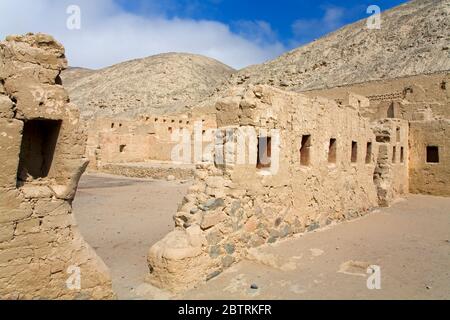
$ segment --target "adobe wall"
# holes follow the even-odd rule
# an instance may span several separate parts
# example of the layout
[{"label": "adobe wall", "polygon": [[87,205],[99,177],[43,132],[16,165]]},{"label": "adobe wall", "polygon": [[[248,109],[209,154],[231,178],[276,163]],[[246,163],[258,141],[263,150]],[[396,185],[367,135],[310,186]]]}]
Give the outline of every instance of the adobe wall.
[{"label": "adobe wall", "polygon": [[448,108],[450,100],[450,72],[444,72],[435,74],[423,75],[379,81],[373,81],[365,83],[320,90],[308,91],[302,93],[308,96],[315,96],[319,95],[331,99],[340,101],[348,99],[348,95],[357,95],[365,97],[370,101],[370,104],[366,104],[361,111],[363,115],[371,120],[376,120],[384,118],[399,118],[410,121],[414,121],[427,120],[431,114],[433,118],[441,119],[442,118],[446,119],[450,118],[450,108]]},{"label": "adobe wall", "polygon": [[[155,285],[176,291],[194,287],[198,282],[211,279],[244,257],[252,248],[300,233],[313,231],[327,225],[362,216],[380,204],[388,205],[407,188],[407,160],[400,165],[378,156],[380,149],[385,148],[387,153],[394,143],[405,146],[407,154],[408,138],[407,123],[403,121],[372,123],[359,115],[358,104],[345,106],[324,98],[309,98],[303,95],[279,90],[264,85],[245,89],[235,89],[216,105],[218,126],[223,135],[216,143],[215,162],[198,165],[195,182],[175,217],[177,228],[149,250],[148,260],[151,272],[147,280]],[[258,132],[259,137],[271,136],[271,159],[279,158],[279,165],[272,161],[269,167],[258,166],[258,138],[246,140],[245,157],[249,161],[236,163],[239,133],[254,130]],[[391,129],[398,126],[403,129],[399,142],[390,140],[377,141],[377,134],[392,135]],[[302,143],[310,135],[307,146],[309,154],[306,162],[300,151]],[[330,160],[330,139],[335,139],[335,158]],[[379,172],[380,181],[376,183],[373,178],[377,168],[382,168]],[[371,151],[367,153],[367,144],[371,142]],[[226,162],[221,165],[221,157]]]},{"label": "adobe wall", "polygon": [[[409,144],[411,149],[409,175],[410,192],[442,196],[450,196],[448,182],[450,166],[448,160],[449,140],[446,135],[450,113],[450,72],[417,76],[381,81],[377,81],[323,90],[304,92],[309,96],[322,95],[341,103],[350,99],[356,99],[361,101],[361,111],[362,115],[374,121],[385,118],[402,119],[409,121],[411,129],[409,137]],[[438,147],[439,163],[427,163],[427,147]]]},{"label": "adobe wall", "polygon": [[[140,162],[151,161],[172,161],[172,152],[175,146],[183,141],[177,136],[177,131],[181,133],[184,129],[192,135],[194,132],[194,127],[200,125],[200,133],[204,136],[211,130],[217,128],[216,119],[214,114],[196,114],[189,113],[167,116],[143,115],[136,119],[131,119],[127,118],[119,119],[100,118],[95,120],[89,125],[87,155],[91,162],[90,168],[102,171],[102,168],[111,164]],[[188,161],[193,163],[193,155]]]},{"label": "adobe wall", "polygon": [[[411,152],[410,178],[411,180],[411,192],[416,193],[443,196],[450,196],[450,119],[443,120],[412,122],[410,124],[411,138],[410,142]],[[427,159],[427,147],[432,147],[437,148],[438,156],[439,160]]]},{"label": "adobe wall", "polygon": [[[24,36],[10,36],[0,44],[0,299],[109,299],[114,297],[108,269],[84,240],[78,230],[72,212],[71,204],[76,192],[78,182],[88,163],[84,157],[85,147],[85,136],[80,125],[77,107],[69,103],[68,94],[60,84],[59,74],[67,65],[63,47],[51,37],[43,34],[28,34]],[[81,288],[77,288],[77,281],[67,283],[76,268],[80,271]]]}]

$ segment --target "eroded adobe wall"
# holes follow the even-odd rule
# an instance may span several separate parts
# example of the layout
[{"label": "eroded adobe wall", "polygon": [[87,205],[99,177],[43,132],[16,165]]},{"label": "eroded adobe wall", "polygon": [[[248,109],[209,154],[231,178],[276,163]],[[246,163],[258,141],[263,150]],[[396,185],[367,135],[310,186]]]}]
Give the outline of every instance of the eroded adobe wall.
[{"label": "eroded adobe wall", "polygon": [[398,119],[384,119],[379,120],[372,124],[378,146],[377,163],[374,175],[374,182],[377,189],[379,207],[388,207],[397,198],[409,193],[409,157],[410,153],[409,144],[409,126],[407,121]]},{"label": "eroded adobe wall", "polygon": [[[85,137],[80,126],[78,110],[69,101],[68,95],[60,83],[59,74],[67,65],[63,47],[51,37],[43,34],[28,34],[24,36],[10,36],[0,44],[0,297],[4,299],[107,299],[113,297],[109,273],[106,267],[80,235],[71,212],[71,203],[75,195],[78,182],[87,165],[87,160],[83,157],[85,150]],[[81,287],[69,277],[77,272],[77,267],[80,272]]]},{"label": "eroded adobe wall", "polygon": [[[216,104],[219,131],[232,133],[217,142],[215,164],[207,163],[198,166],[195,185],[191,188],[175,218],[177,229],[151,248],[148,259],[151,272],[147,279],[153,284],[176,291],[195,286],[198,282],[211,279],[242,258],[252,249],[266,243],[272,243],[297,233],[312,231],[329,224],[359,217],[378,205],[379,201],[378,189],[374,182],[374,173],[378,164],[378,155],[381,144],[377,142],[373,127],[368,120],[359,115],[358,104],[342,106],[333,101],[321,98],[311,99],[305,96],[262,86],[233,90],[228,96]],[[273,160],[279,154],[279,166],[272,162],[269,168],[257,165],[255,141],[247,140],[245,151],[246,163],[235,163],[239,132],[254,130],[271,138],[271,156]],[[300,151],[302,144],[309,135],[307,158]],[[389,183],[390,189],[406,183],[403,175],[400,183]],[[334,156],[330,158],[330,141],[335,140]],[[392,200],[400,191],[389,191]],[[407,141],[406,129],[400,143]],[[221,157],[225,158],[225,166],[217,161]],[[385,180],[397,179],[392,173]],[[279,130],[279,139],[274,133],[273,129]],[[408,171],[406,163],[401,172]],[[371,146],[369,154],[366,149],[370,142]],[[280,142],[279,149],[275,142],[278,138]]]},{"label": "eroded adobe wall", "polygon": [[307,96],[314,96],[319,95],[330,99],[339,100],[345,99],[350,94],[355,94],[367,97],[371,104],[361,109],[363,115],[371,120],[376,120],[386,118],[398,118],[410,121],[428,120],[427,119],[431,113],[434,118],[438,118],[450,119],[450,110],[448,107],[450,99],[450,74],[447,72],[434,74],[423,75],[380,81],[375,81],[347,86],[338,87],[329,89],[304,92]]},{"label": "eroded adobe wall", "polygon": [[411,136],[410,141],[411,153],[410,162],[410,192],[415,193],[443,196],[450,196],[450,119],[444,119],[442,120],[436,120],[416,122],[411,122],[410,125]]},{"label": "eroded adobe wall", "polygon": [[[199,125],[200,138],[204,138],[211,130],[217,128],[215,114],[188,114],[184,114],[165,116],[161,115],[157,116],[143,115],[136,119],[124,118],[118,119],[100,118],[95,120],[89,125],[87,155],[91,161],[90,169],[102,171],[102,167],[107,166],[110,164],[155,161],[167,162],[168,161],[173,161],[172,153],[175,147],[184,141],[181,138],[174,141],[174,136],[177,132],[182,133],[184,130],[194,138],[195,131],[195,127]],[[194,154],[193,151],[187,162],[194,163]],[[190,149],[193,150],[193,144]]]},{"label": "eroded adobe wall", "polygon": [[[450,147],[448,143],[448,133],[447,124],[450,118],[450,75],[447,71],[442,73],[371,82],[366,83],[323,90],[307,92],[306,95],[315,95],[319,94],[338,101],[343,101],[348,97],[356,94],[366,97],[369,104],[364,103],[361,111],[364,116],[376,122],[383,118],[402,119],[410,122],[411,129],[409,136],[409,145],[411,149],[409,156],[409,178],[410,192],[442,196],[448,196],[450,193],[448,189],[448,173],[450,169],[448,161],[447,151]],[[427,148],[437,148],[440,158],[438,163],[427,162]],[[384,154],[386,161],[391,158],[390,151],[395,146],[386,147]]]}]

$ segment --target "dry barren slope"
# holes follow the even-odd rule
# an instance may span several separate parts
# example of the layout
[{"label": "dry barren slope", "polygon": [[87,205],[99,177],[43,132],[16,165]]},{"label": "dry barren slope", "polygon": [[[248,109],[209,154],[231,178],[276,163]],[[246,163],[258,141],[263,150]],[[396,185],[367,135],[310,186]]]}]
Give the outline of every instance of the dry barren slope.
[{"label": "dry barren slope", "polygon": [[419,0],[412,1],[388,11],[382,13],[382,28],[378,30],[368,30],[366,19],[347,26],[312,43],[292,51],[268,63],[247,68],[234,75],[232,80],[232,84],[267,84],[291,90],[299,91],[332,87],[339,85],[357,83],[369,81],[450,70],[450,0]]},{"label": "dry barren slope", "polygon": [[69,88],[73,86],[76,82],[83,78],[93,74],[96,71],[90,69],[75,67],[69,67],[69,68],[63,71],[62,75],[61,75],[63,79],[64,85],[65,86]]},{"label": "dry barren slope", "polygon": [[216,87],[226,82],[235,70],[213,59],[198,55],[175,53],[168,53],[122,63],[97,71],[74,68],[66,70],[62,75],[63,83],[68,89],[72,101],[78,105],[84,117],[91,117],[95,115],[109,115],[126,113],[132,115],[144,112],[163,113],[180,111],[195,104],[211,95]]}]

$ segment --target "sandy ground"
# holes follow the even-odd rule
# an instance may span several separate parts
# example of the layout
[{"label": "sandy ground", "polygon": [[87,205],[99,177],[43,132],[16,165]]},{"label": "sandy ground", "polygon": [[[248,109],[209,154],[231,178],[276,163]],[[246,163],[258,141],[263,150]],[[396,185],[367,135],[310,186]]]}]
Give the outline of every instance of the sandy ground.
[{"label": "sandy ground", "polygon": [[[173,228],[172,217],[188,186],[175,182],[154,181],[97,175],[83,177],[74,207],[76,217],[85,238],[97,251],[112,271],[114,288],[121,299],[151,298],[164,299],[170,298],[181,299],[450,299],[450,198],[411,195],[405,200],[399,201],[390,208],[378,210],[360,219],[299,236],[279,243],[254,250],[247,259],[235,265],[221,275],[196,289],[174,297],[141,282],[147,271],[145,256],[150,246]],[[380,266],[381,290],[368,290],[367,285],[367,268],[372,265]]]},{"label": "sandy ground", "polygon": [[85,239],[96,251],[110,269],[112,274],[114,289],[120,299],[127,299],[134,298],[131,292],[143,282],[148,270],[146,259],[148,251],[152,245],[161,239],[174,228],[173,216],[187,191],[189,184],[183,184],[179,182],[171,182],[132,178],[119,177],[105,174],[90,174],[82,177],[73,206],[74,213],[81,232]]}]

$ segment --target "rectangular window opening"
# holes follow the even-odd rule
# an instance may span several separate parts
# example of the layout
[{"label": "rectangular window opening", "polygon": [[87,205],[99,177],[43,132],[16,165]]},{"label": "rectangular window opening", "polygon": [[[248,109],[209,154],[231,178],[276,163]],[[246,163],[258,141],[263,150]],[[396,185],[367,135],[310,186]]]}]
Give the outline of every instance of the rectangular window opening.
[{"label": "rectangular window opening", "polygon": [[439,155],[439,147],[435,146],[427,146],[427,163],[438,163],[440,162]]},{"label": "rectangular window opening", "polygon": [[124,153],[126,150],[126,145],[120,145],[119,149],[120,153]]},{"label": "rectangular window opening", "polygon": [[367,144],[366,155],[366,161],[365,159],[366,164],[371,164],[372,162],[372,156],[373,152],[372,147],[372,142],[368,142]]},{"label": "rectangular window opening", "polygon": [[301,165],[305,166],[309,166],[310,165],[311,157],[311,152],[312,140],[311,135],[304,135],[302,138],[301,144],[300,155],[300,161]]},{"label": "rectangular window opening", "polygon": [[404,163],[405,162],[404,153],[404,147],[401,147],[400,152],[400,159],[401,163]]},{"label": "rectangular window opening", "polygon": [[396,163],[397,161],[397,147],[394,146],[393,149],[392,159],[392,163]]},{"label": "rectangular window opening", "polygon": [[328,158],[328,162],[331,164],[336,164],[337,160],[337,140],[333,138],[331,139],[330,140]]},{"label": "rectangular window opening", "polygon": [[352,141],[352,145],[351,160],[352,163],[357,163],[358,159],[358,145],[356,141]]},{"label": "rectangular window opening", "polygon": [[24,126],[20,154],[17,181],[26,181],[30,177],[34,179],[45,178],[47,177],[52,166],[55,151],[61,127],[62,121],[56,120],[29,120],[24,123]]},{"label": "rectangular window opening", "polygon": [[271,137],[259,137],[258,139],[257,162],[257,168],[259,169],[270,168],[271,166],[271,148],[272,150],[271,141]]}]

